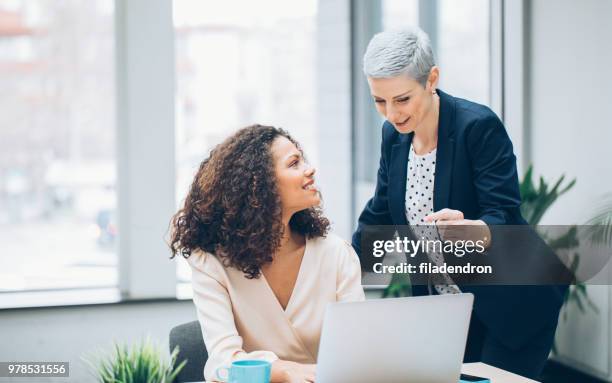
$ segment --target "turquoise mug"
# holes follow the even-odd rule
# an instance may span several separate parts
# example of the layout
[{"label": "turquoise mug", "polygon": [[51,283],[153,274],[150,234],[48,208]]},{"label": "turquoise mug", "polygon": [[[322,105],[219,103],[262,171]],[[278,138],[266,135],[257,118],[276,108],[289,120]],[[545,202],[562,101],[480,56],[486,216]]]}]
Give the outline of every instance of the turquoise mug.
[{"label": "turquoise mug", "polygon": [[[270,383],[271,363],[263,360],[239,360],[232,363],[230,367],[218,367],[215,373],[218,380],[222,382],[233,383]],[[221,374],[222,371],[226,371],[225,376]]]}]

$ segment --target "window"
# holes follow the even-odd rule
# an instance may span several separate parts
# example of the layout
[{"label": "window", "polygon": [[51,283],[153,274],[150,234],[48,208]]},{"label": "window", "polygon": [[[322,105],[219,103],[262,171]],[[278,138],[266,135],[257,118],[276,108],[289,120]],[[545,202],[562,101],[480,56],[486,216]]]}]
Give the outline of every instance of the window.
[{"label": "window", "polygon": [[387,30],[392,29],[399,29],[403,27],[418,25],[419,21],[419,0],[382,0],[383,16],[383,29]]},{"label": "window", "polygon": [[[232,0],[220,2],[196,0],[174,0],[174,15],[177,81],[176,98],[177,205],[181,205],[197,168],[212,148],[238,128],[257,123],[273,125],[285,128],[301,143],[310,161],[316,164],[317,156],[315,141],[317,137],[316,116],[316,22],[317,0],[293,2],[270,0],[255,2],[244,0]],[[190,279],[189,269],[184,262],[179,262],[178,271],[179,280],[186,281]]]},{"label": "window", "polygon": [[438,18],[438,48],[436,54],[441,73],[440,88],[455,96],[487,105],[489,104],[490,73],[490,63],[489,0],[439,0]]},{"label": "window", "polygon": [[[412,25],[419,25],[429,33],[431,38],[437,63],[441,70],[440,88],[460,97],[481,103],[488,104],[489,100],[490,42],[490,0],[442,0],[426,1],[423,5],[429,8],[420,10],[418,0],[383,0],[383,23],[384,29],[394,29]],[[430,33],[432,28],[436,29],[434,33]]]},{"label": "window", "polygon": [[114,74],[113,0],[75,1],[7,1],[0,2],[0,104],[2,109],[0,123],[0,291],[16,291],[84,287],[116,286],[117,282],[116,229]]}]

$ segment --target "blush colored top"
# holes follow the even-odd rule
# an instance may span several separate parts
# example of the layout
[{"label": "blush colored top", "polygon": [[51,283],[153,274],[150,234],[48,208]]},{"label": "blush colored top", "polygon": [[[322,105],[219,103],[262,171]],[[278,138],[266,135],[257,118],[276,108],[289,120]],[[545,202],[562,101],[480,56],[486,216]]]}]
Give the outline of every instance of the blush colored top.
[{"label": "blush colored top", "polygon": [[365,300],[361,281],[361,270],[358,258],[350,244],[332,234],[326,236],[306,240],[305,251],[292,294],[284,310],[263,275],[255,279],[247,279],[242,272],[234,268],[226,267],[212,254],[203,252],[194,252],[188,259],[192,272],[193,299],[209,356],[204,369],[204,376],[207,381],[216,380],[216,370],[220,367],[230,365],[232,361],[242,359],[262,359],[272,362],[279,359],[303,363],[316,363],[318,348],[326,306],[332,302]]}]

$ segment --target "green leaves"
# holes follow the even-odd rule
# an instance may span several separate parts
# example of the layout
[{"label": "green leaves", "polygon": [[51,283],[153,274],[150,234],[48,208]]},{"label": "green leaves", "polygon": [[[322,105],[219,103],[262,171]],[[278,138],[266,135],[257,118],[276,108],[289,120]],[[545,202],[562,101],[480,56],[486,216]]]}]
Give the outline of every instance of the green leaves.
[{"label": "green leaves", "polygon": [[92,363],[88,363],[96,370],[99,383],[172,383],[178,374],[184,367],[187,361],[186,359],[174,368],[178,354],[178,347],[174,349],[170,356],[170,362],[163,361],[159,347],[152,345],[149,339],[129,348],[125,345],[114,344],[114,355],[101,360],[95,367]]},{"label": "green leaves", "polygon": [[537,189],[533,180],[533,166],[530,165],[520,185],[520,191],[522,202],[521,209],[521,213],[530,225],[537,225],[548,208],[562,195],[571,189],[576,184],[576,179],[574,179],[564,186],[561,186],[565,179],[565,175],[562,175],[549,190],[549,185],[541,175]]},{"label": "green leaves", "polygon": [[551,239],[546,238],[545,235],[541,235],[547,240],[547,243],[551,249],[555,251],[564,249],[568,250],[577,248],[579,246],[579,242],[577,234],[578,230],[576,226],[571,226],[568,231],[563,234],[557,238]]},{"label": "green leaves", "polygon": [[603,203],[598,209],[599,213],[592,218],[586,224],[590,225],[588,235],[591,243],[599,245],[609,246],[612,242],[612,194],[607,194]]},{"label": "green leaves", "polygon": [[403,297],[407,297],[412,295],[412,291],[411,282],[408,274],[393,273],[392,279],[388,285],[383,292],[382,298],[394,297],[393,298]]},{"label": "green leaves", "polygon": [[[537,189],[533,181],[533,169],[530,165],[520,185],[520,191],[522,200],[521,213],[530,225],[537,225],[545,213],[559,197],[571,189],[576,184],[576,178],[564,186],[565,175],[561,176],[550,189],[548,184],[541,176]],[[571,285],[566,291],[562,311],[562,317],[565,322],[568,316],[567,306],[571,303],[575,305],[581,314],[586,314],[587,308],[598,314],[600,308],[589,298],[586,284],[575,277],[579,265],[580,255],[576,252],[571,256],[569,269],[575,275]],[[606,206],[599,210],[603,211],[588,222],[591,226],[589,234],[592,243],[609,244],[612,240],[612,198]],[[579,243],[576,226],[571,226],[567,232],[556,238],[547,238],[546,233],[540,233],[554,251],[578,249]],[[552,353],[557,353],[556,341],[553,345]]]}]

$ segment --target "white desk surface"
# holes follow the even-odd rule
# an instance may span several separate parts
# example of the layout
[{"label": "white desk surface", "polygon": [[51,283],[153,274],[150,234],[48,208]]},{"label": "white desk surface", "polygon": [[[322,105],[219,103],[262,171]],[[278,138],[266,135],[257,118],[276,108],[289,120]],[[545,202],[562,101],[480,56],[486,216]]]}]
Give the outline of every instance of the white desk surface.
[{"label": "white desk surface", "polygon": [[[536,381],[529,379],[483,363],[464,363],[462,369],[462,373],[486,378],[490,379],[491,383],[537,383]],[[205,382],[193,382],[196,383],[207,383]]]}]

